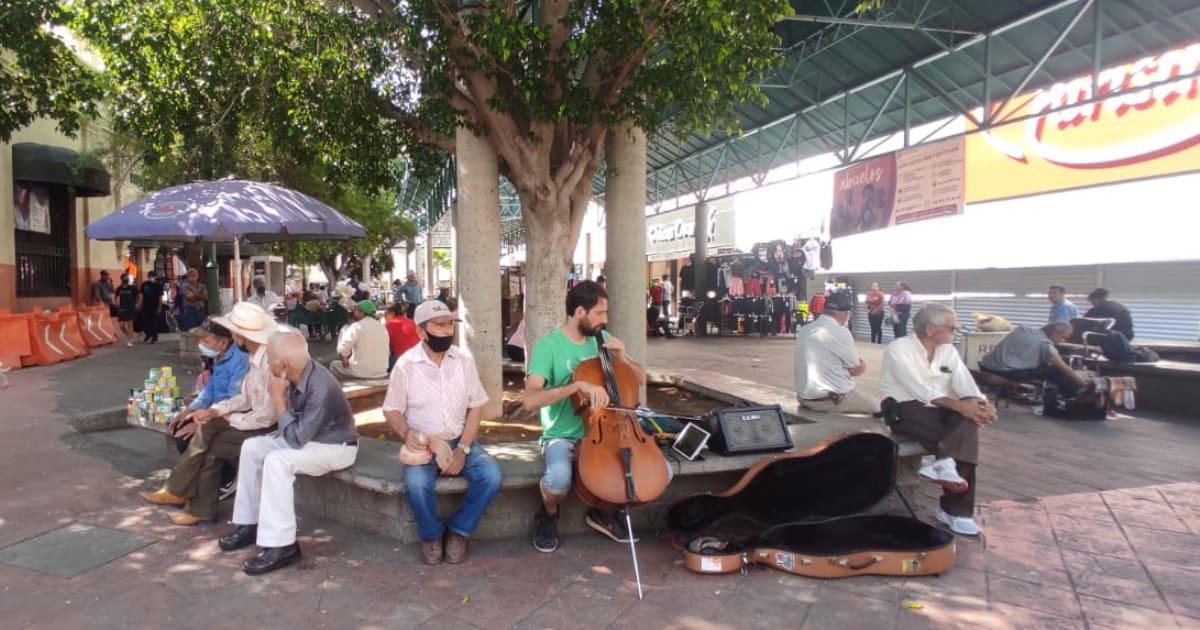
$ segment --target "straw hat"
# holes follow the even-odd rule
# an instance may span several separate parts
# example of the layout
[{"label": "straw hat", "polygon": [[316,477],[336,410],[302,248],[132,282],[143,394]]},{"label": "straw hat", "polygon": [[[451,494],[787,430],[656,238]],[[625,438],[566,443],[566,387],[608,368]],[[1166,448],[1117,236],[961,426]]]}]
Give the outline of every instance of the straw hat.
[{"label": "straw hat", "polygon": [[254,342],[261,344],[267,343],[271,335],[278,331],[278,326],[274,320],[267,312],[257,305],[247,302],[238,302],[227,315],[212,318],[215,322],[220,324],[236,334],[247,338]]}]

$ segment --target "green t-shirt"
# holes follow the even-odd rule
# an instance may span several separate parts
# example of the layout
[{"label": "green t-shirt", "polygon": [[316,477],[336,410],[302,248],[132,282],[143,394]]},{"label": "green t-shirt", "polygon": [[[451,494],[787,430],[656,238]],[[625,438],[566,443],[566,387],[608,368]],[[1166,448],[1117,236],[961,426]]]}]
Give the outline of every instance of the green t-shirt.
[{"label": "green t-shirt", "polygon": [[[587,338],[583,343],[575,344],[558,328],[535,343],[528,366],[528,374],[542,376],[547,389],[564,386],[570,383],[574,372],[579,364],[598,355],[598,347],[594,338]],[[581,439],[585,432],[582,420],[574,411],[572,398],[569,397],[554,404],[540,409],[540,419],[543,441],[558,438]]]}]

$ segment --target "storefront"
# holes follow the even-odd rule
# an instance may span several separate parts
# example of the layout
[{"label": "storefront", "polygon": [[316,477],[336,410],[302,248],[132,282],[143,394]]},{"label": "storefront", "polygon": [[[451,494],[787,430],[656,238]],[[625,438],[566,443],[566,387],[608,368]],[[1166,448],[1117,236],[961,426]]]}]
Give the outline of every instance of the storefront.
[{"label": "storefront", "polygon": [[[1192,218],[1195,194],[1200,185],[1200,83],[1194,74],[1200,67],[1200,43],[1102,70],[1098,82],[1108,99],[1090,104],[1090,75],[1019,95],[1012,117],[1020,121],[962,138],[965,182],[962,209],[931,220],[887,225],[885,229],[865,229],[834,240],[835,262],[827,278],[848,281],[862,294],[870,282],[879,282],[886,293],[898,279],[907,283],[919,301],[941,301],[956,308],[961,322],[970,322],[972,312],[996,313],[1018,323],[1039,324],[1048,320],[1047,286],[1061,284],[1082,312],[1088,308],[1085,295],[1101,285],[1132,312],[1137,339],[1196,341],[1200,336],[1200,248],[1196,247]],[[828,182],[835,213],[846,205],[837,198],[838,173]],[[1137,89],[1148,80],[1168,79],[1175,76],[1189,77],[1151,89]],[[865,315],[856,313],[855,333],[867,339]],[[845,174],[871,164],[872,160],[845,169]],[[971,131],[969,121],[959,121],[965,131]],[[860,205],[850,218],[864,214]]]},{"label": "storefront", "polygon": [[[678,303],[683,289],[680,274],[684,265],[695,251],[695,206],[691,206],[649,216],[646,220],[647,284],[666,276],[672,285],[675,294],[671,297],[672,303]],[[708,230],[708,250],[710,257],[733,252],[736,245],[736,216],[733,198],[726,198],[709,203]]]},{"label": "storefront", "polygon": [[124,268],[122,245],[89,241],[82,235],[85,225],[112,211],[116,203],[108,174],[100,162],[86,154],[87,127],[81,131],[79,139],[68,138],[59,133],[51,122],[40,120],[13,134],[12,144],[0,144],[0,308],[22,313],[35,306],[50,308],[89,300],[90,287],[103,269],[117,276]]}]

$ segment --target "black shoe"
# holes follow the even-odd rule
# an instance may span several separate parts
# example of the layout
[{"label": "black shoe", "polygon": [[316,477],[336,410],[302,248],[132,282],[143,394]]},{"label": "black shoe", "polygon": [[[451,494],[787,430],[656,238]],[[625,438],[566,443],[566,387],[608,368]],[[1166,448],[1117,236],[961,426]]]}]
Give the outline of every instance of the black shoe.
[{"label": "black shoe", "polygon": [[543,506],[535,516],[534,524],[533,543],[534,548],[540,552],[549,553],[557,550],[558,542],[556,530],[558,515],[551,516],[546,512]]},{"label": "black shoe", "polygon": [[[616,542],[628,544],[631,540],[631,535],[626,526],[625,518],[623,512],[605,512],[595,509],[590,509],[587,514],[585,520],[588,526]],[[631,541],[638,542],[638,538],[634,535]]]},{"label": "black shoe", "polygon": [[238,525],[236,529],[231,533],[219,539],[219,548],[223,551],[228,552],[233,551],[247,547],[255,543],[257,532],[257,525]]},{"label": "black shoe", "polygon": [[258,555],[248,559],[243,564],[243,571],[248,575],[259,575],[271,572],[297,562],[301,557],[299,545],[295,542],[290,545],[279,547],[265,547]]}]

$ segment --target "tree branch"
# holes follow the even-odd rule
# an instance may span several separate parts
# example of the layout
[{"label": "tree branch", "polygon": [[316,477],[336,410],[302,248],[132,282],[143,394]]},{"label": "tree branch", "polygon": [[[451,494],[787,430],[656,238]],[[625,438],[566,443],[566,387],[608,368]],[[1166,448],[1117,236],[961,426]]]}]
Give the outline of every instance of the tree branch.
[{"label": "tree branch", "polygon": [[421,124],[415,115],[405,111],[386,101],[381,100],[377,107],[381,115],[388,118],[399,122],[412,131],[417,140],[425,144],[437,147],[452,154],[455,152],[455,142],[453,137],[438,133]]}]

